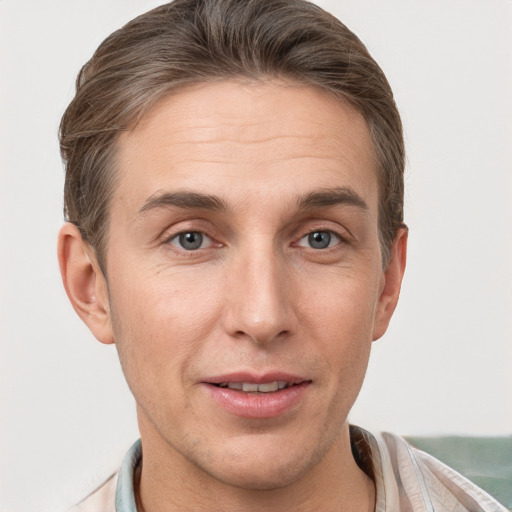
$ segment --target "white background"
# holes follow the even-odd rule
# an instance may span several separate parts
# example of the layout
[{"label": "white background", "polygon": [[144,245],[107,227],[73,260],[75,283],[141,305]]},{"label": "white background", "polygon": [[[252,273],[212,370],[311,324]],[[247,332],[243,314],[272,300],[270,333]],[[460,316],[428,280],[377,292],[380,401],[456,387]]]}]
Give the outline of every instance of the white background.
[{"label": "white background", "polygon": [[[332,11],[362,38],[389,78],[404,119],[408,149],[406,215],[410,230],[409,262],[400,304],[388,334],[375,345],[366,382],[350,420],[371,429],[385,429],[404,434],[454,433],[484,435],[512,434],[512,208],[510,202],[512,190],[512,104],[511,0],[373,0],[325,0],[320,4]],[[59,118],[72,96],[75,75],[104,37],[137,14],[161,3],[155,0],[75,1],[0,0],[0,450],[0,511],[55,511],[74,501],[115,468],[137,434],[133,402],[122,376],[114,349],[97,343],[72,311],[60,283],[56,257],[56,235],[61,222],[63,174],[56,137]]]}]

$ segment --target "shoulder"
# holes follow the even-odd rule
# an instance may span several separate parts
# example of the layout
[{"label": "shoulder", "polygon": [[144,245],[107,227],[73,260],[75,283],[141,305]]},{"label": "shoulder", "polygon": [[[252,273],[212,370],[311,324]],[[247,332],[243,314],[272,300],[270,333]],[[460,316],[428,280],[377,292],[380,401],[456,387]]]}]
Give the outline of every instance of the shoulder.
[{"label": "shoulder", "polygon": [[454,470],[428,454],[415,448],[402,438],[393,434],[381,433],[374,436],[378,449],[382,474],[387,490],[395,493],[401,505],[406,504],[413,510],[449,510],[459,512],[469,511],[490,512],[506,512],[506,509],[487,493]]},{"label": "shoulder", "polygon": [[95,490],[67,512],[114,512],[117,510],[135,511],[134,479],[142,464],[142,447],[140,439],[133,444],[124,457],[120,468],[117,472],[113,474]]},{"label": "shoulder", "polygon": [[118,478],[118,474],[117,472],[112,475],[95,490],[67,512],[115,512],[115,497]]}]

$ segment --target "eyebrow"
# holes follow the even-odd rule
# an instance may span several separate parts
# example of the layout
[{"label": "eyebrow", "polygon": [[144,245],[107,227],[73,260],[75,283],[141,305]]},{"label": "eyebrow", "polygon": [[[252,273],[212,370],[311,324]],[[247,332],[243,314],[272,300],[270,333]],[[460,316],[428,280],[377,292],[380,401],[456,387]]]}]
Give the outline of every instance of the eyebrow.
[{"label": "eyebrow", "polygon": [[357,207],[364,210],[368,210],[369,208],[366,202],[352,189],[348,187],[339,187],[331,189],[322,189],[313,191],[298,199],[298,205],[299,209],[309,209],[326,207],[344,204]]},{"label": "eyebrow", "polygon": [[215,211],[224,211],[228,209],[226,204],[222,199],[217,196],[187,191],[178,191],[176,192],[156,193],[149,197],[139,211],[139,214],[143,214],[151,210],[173,206],[186,209],[201,209]]},{"label": "eyebrow", "polygon": [[[140,216],[151,210],[172,206],[187,209],[200,209],[212,211],[226,211],[229,209],[224,200],[217,196],[188,191],[175,191],[162,193],[158,192],[149,197],[139,211]],[[336,187],[338,188],[316,190],[298,198],[297,203],[298,209],[310,209],[326,207],[342,204],[358,207],[364,210],[369,210],[368,206],[364,200],[352,189],[348,187]]]}]

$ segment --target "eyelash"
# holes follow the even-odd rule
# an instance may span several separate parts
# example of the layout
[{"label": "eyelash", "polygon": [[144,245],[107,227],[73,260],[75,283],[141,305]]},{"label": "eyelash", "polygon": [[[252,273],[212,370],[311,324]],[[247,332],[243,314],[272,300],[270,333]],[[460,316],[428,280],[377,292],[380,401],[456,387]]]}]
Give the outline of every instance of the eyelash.
[{"label": "eyelash", "polygon": [[[212,238],[202,231],[196,230],[185,230],[173,234],[167,237],[164,241],[165,244],[174,246],[179,250],[184,252],[191,253],[197,252],[201,249],[206,249],[210,247],[202,247],[202,246],[206,238],[209,242],[208,246],[221,246],[222,244],[213,242],[215,241]],[[192,234],[201,236],[201,242],[199,247],[186,249],[182,244],[184,240],[183,239],[186,235],[190,235]],[[176,243],[172,242],[176,241]]]},{"label": "eyelash", "polygon": [[[306,247],[300,244],[303,240],[307,240],[308,244],[307,248],[311,249],[315,251],[321,251],[325,250],[330,249],[343,243],[345,240],[341,235],[332,230],[328,229],[315,229],[310,231],[304,235],[300,238],[296,245],[300,247]],[[311,245],[313,235],[324,234],[328,234],[327,247],[312,247]],[[331,245],[333,238],[335,243]]]}]

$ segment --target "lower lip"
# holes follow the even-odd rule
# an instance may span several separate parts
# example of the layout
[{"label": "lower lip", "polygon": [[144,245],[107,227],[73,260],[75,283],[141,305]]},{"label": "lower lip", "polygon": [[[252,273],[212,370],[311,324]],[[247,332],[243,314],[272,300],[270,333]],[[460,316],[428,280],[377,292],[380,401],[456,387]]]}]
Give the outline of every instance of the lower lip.
[{"label": "lower lip", "polygon": [[304,382],[275,392],[267,393],[246,393],[238,390],[234,390],[227,388],[223,388],[210,384],[205,384],[215,401],[222,407],[229,412],[240,417],[256,419],[272,418],[282,415],[296,407],[304,397],[305,392],[309,386],[310,382]]}]

